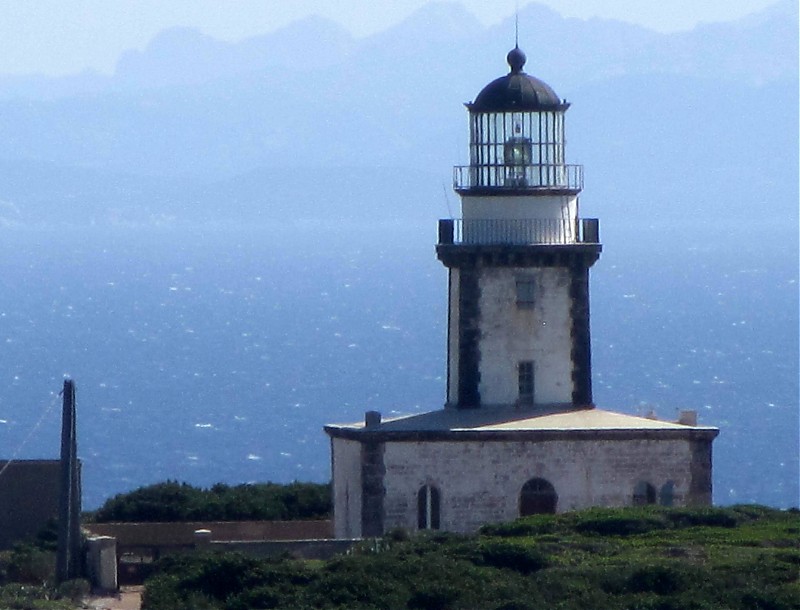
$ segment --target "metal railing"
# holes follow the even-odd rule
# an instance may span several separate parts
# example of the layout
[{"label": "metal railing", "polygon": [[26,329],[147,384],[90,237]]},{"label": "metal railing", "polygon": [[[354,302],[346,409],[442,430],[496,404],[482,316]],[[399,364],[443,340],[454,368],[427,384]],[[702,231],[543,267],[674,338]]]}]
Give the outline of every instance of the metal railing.
[{"label": "metal railing", "polygon": [[595,219],[568,220],[564,219],[441,219],[439,223],[439,245],[561,245],[582,243],[599,244],[599,221]]},{"label": "metal railing", "polygon": [[520,166],[502,165],[482,165],[456,166],[453,170],[453,182],[456,191],[487,188],[506,190],[557,190],[580,191],[583,187],[583,165],[549,164],[536,164]]}]

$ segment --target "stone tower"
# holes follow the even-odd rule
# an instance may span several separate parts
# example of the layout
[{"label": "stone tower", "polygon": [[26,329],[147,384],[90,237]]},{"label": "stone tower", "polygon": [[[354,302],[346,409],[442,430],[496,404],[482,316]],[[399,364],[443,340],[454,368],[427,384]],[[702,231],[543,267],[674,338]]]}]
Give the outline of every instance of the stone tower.
[{"label": "stone tower", "polygon": [[592,405],[590,329],[589,324],[589,269],[600,254],[597,219],[579,219],[578,197],[583,185],[582,166],[566,164],[565,143],[565,113],[570,104],[559,98],[550,86],[524,72],[525,55],[517,46],[507,56],[511,72],[487,85],[469,105],[470,165],[454,168],[454,185],[462,200],[462,219],[440,221],[438,257],[449,268],[449,311],[447,373],[447,406],[459,408],[489,408],[500,405],[557,405],[584,408]]}]

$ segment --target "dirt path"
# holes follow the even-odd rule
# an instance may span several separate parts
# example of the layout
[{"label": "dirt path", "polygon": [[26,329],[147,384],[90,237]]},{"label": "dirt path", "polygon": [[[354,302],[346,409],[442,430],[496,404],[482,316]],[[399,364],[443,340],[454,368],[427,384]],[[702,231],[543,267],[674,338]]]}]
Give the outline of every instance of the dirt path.
[{"label": "dirt path", "polygon": [[143,586],[135,586],[133,587],[122,587],[119,594],[114,597],[89,597],[83,607],[92,610],[140,610],[141,604],[141,594]]}]

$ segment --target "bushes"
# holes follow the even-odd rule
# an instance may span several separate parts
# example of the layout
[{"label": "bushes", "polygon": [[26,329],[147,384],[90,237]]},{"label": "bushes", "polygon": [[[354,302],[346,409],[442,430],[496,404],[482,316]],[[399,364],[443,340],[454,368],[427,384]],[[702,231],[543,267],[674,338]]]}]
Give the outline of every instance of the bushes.
[{"label": "bushes", "polygon": [[65,581],[58,586],[57,593],[58,597],[62,599],[66,599],[76,603],[81,601],[83,597],[89,594],[91,590],[91,585],[88,580],[82,579],[79,578]]},{"label": "bushes", "polygon": [[574,530],[586,534],[597,534],[603,536],[628,536],[642,534],[667,528],[668,524],[662,515],[650,514],[634,510],[623,512],[619,510],[595,509],[575,514]]},{"label": "bushes", "polygon": [[489,536],[511,537],[541,535],[556,532],[557,518],[551,515],[535,515],[521,518],[511,522],[494,524],[487,524],[480,529],[480,533]]},{"label": "bushes", "polygon": [[674,527],[682,528],[699,526],[733,528],[740,522],[741,518],[735,510],[730,509],[706,507],[707,508],[681,509],[673,509],[665,513],[666,517]]},{"label": "bushes", "polygon": [[109,499],[94,515],[95,522],[158,522],[317,519],[329,518],[331,511],[331,494],[329,485],[296,482],[288,485],[266,484],[230,486],[218,484],[207,490],[174,481],[167,481],[135,490]]},{"label": "bushes", "polygon": [[535,547],[506,542],[487,541],[479,546],[480,559],[483,565],[513,570],[525,575],[530,574],[544,568],[547,564],[546,555]]},{"label": "bushes", "polygon": [[743,523],[756,522],[762,519],[775,519],[778,514],[791,515],[790,510],[784,513],[765,507],[750,505],[728,507],[665,508],[656,506],[624,508],[597,508],[556,515],[538,515],[521,518],[509,523],[485,525],[480,531],[482,535],[502,537],[539,536],[550,534],[566,535],[576,533],[603,536],[634,536],[666,530],[684,529],[696,527],[733,528]]},{"label": "bushes", "polygon": [[[483,608],[490,610],[529,610],[536,608],[630,610],[709,610],[720,608],[736,610],[797,608],[799,552],[783,544],[788,540],[796,541],[797,514],[749,507],[745,509],[646,509],[592,510],[568,514],[523,519],[514,524],[484,528],[493,535],[463,536],[439,533],[410,535],[395,531],[384,539],[355,547],[352,553],[327,562],[269,561],[233,556],[212,555],[169,558],[159,562],[160,573],[147,583],[144,608],[148,610],[250,610],[254,608],[342,610],[429,608],[443,610]],[[528,528],[549,533],[511,536],[510,531]]]},{"label": "bushes", "polygon": [[11,582],[34,585],[42,585],[54,582],[56,554],[51,551],[46,551],[29,544],[20,544],[15,546],[11,553],[7,569],[7,577]]},{"label": "bushes", "polygon": [[35,586],[15,584],[8,584],[0,587],[0,607],[4,610],[26,610],[30,609],[43,610],[71,610],[76,606],[71,599],[57,599],[57,594],[49,588],[44,586]]},{"label": "bushes", "polygon": [[31,609],[44,610],[72,610],[89,591],[89,583],[81,579],[66,582],[56,589],[44,584],[33,585],[17,583],[0,586],[0,607],[4,610],[27,610]]},{"label": "bushes", "polygon": [[406,607],[413,609],[426,610],[445,610],[453,606],[460,596],[460,592],[455,586],[441,583],[421,587],[412,593]]},{"label": "bushes", "polygon": [[662,564],[656,565],[643,566],[634,570],[627,580],[627,589],[634,593],[654,593],[658,595],[669,595],[683,590],[688,582],[686,573],[675,565]]}]

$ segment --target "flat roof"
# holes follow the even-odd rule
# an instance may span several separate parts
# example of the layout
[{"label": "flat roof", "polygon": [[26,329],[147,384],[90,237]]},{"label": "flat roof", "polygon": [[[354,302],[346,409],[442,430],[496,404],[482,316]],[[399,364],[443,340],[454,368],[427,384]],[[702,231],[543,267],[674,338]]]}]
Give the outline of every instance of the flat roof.
[{"label": "flat roof", "polygon": [[[626,431],[647,430],[693,430],[718,431],[715,427],[689,425],[652,418],[636,416],[594,408],[556,407],[530,407],[526,408],[504,407],[487,407],[475,409],[459,409],[451,408],[384,420],[378,425],[369,427],[369,431],[383,433],[406,432],[482,432],[547,431],[591,431],[614,430]],[[325,427],[328,431],[368,431],[363,421],[349,424],[331,424]]]}]

